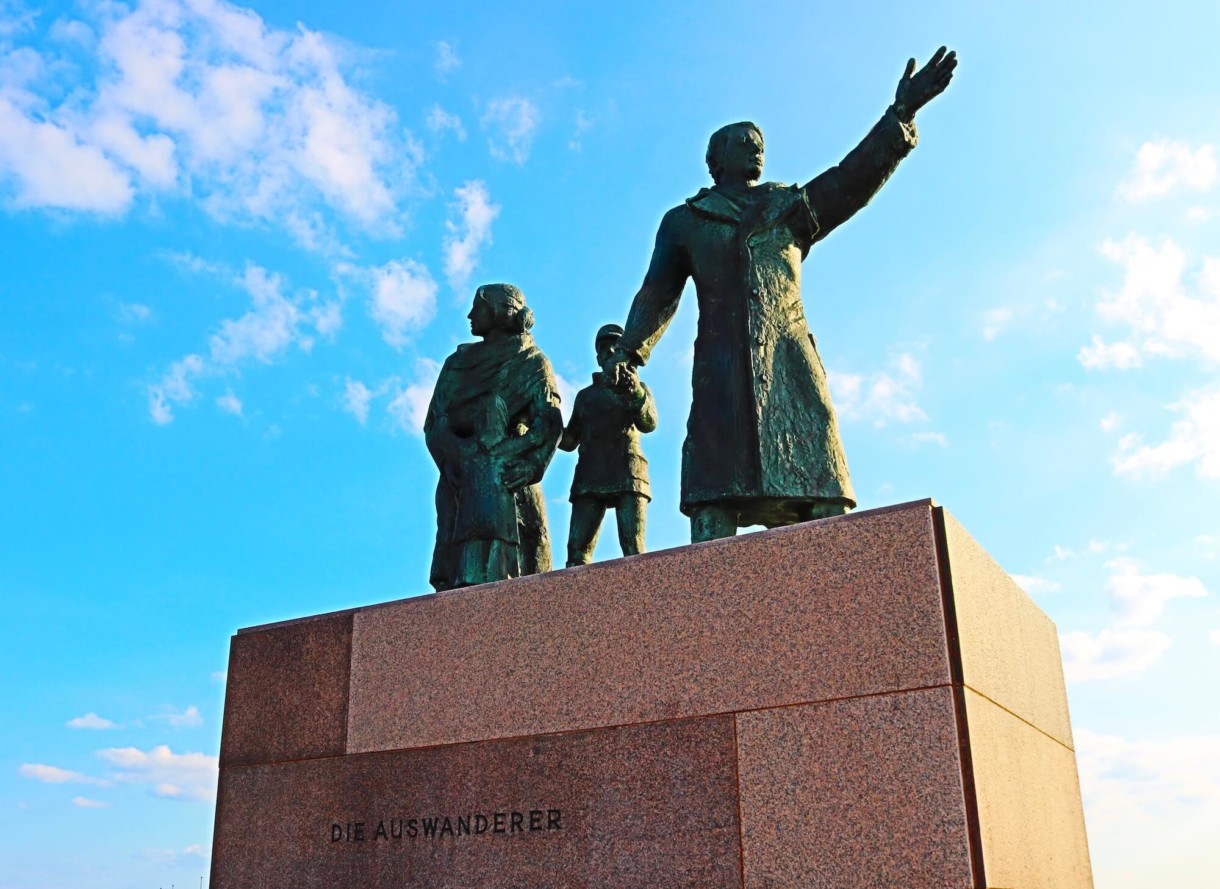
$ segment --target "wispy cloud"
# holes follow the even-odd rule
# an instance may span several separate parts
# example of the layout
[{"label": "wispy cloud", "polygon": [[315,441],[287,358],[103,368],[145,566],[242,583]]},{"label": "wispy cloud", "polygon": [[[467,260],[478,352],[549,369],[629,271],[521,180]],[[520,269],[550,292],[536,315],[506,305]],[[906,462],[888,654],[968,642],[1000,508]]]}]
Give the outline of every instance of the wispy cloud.
[{"label": "wispy cloud", "polygon": [[921,386],[921,369],[918,360],[910,354],[902,353],[893,360],[892,369],[868,375],[828,372],[828,379],[838,416],[845,419],[867,421],[879,428],[891,423],[904,423],[926,420],[927,416],[915,401],[915,393]]},{"label": "wispy cloud", "polygon": [[92,809],[100,809],[109,808],[111,804],[109,803],[95,800],[81,796],[76,796],[71,801],[73,805],[79,808]]},{"label": "wispy cloud", "polygon": [[1193,464],[1198,475],[1205,478],[1220,478],[1220,388],[1190,392],[1179,401],[1168,405],[1168,409],[1182,415],[1182,419],[1173,423],[1166,438],[1158,444],[1145,444],[1143,435],[1134,432],[1125,435],[1119,440],[1117,453],[1111,458],[1115,474],[1140,478],[1159,478],[1180,467]]},{"label": "wispy cloud", "polygon": [[1074,733],[1078,756],[1081,786],[1092,822],[1137,816],[1140,820],[1161,817],[1173,810],[1191,810],[1203,804],[1220,805],[1220,736],[1192,736],[1130,740],[1081,728]]},{"label": "wispy cloud", "polygon": [[367,387],[362,381],[347,379],[342,399],[343,408],[354,416],[361,425],[366,425],[370,404],[377,393]]},{"label": "wispy cloud", "polygon": [[1121,342],[1105,343],[1099,335],[1093,334],[1090,345],[1081,348],[1077,355],[1078,362],[1085,368],[1090,370],[1114,368],[1119,369],[1127,369],[1141,366],[1143,362],[1141,352],[1132,342]]},{"label": "wispy cloud", "polygon": [[398,428],[411,434],[422,435],[427,411],[440,370],[441,365],[429,359],[419,358],[416,363],[414,379],[401,387],[387,407],[387,411]]},{"label": "wispy cloud", "polygon": [[197,197],[218,218],[282,225],[305,240],[322,208],[377,234],[398,232],[398,200],[410,186],[421,157],[388,106],[356,90],[344,76],[350,53],[322,35],[299,26],[293,30],[272,29],[251,9],[213,0],[145,0],[134,5],[86,4],[84,23],[61,19],[54,28],[77,35],[70,50],[93,53],[92,64],[84,68],[56,55],[54,41],[39,49],[19,48],[37,63],[36,76],[0,84],[0,173],[16,205],[122,214],[141,194]]},{"label": "wispy cloud", "polygon": [[17,772],[24,777],[44,783],[56,784],[75,783],[88,784],[98,786],[109,786],[109,781],[89,776],[79,772],[44,764],[35,764],[27,763],[20,766]]},{"label": "wispy cloud", "polygon": [[993,341],[1013,320],[1015,313],[1011,307],[1003,306],[990,309],[983,313],[983,324],[982,333],[984,340]]},{"label": "wispy cloud", "polygon": [[1033,596],[1059,592],[1062,586],[1059,582],[1038,576],[1013,574],[1012,578],[1025,592]]},{"label": "wispy cloud", "polygon": [[540,111],[534,103],[525,97],[515,96],[497,99],[489,103],[481,119],[482,128],[490,131],[489,150],[494,158],[519,164],[524,164],[529,157],[534,136],[541,119]]},{"label": "wispy cloud", "polygon": [[232,391],[228,391],[216,399],[217,406],[224,412],[239,417],[243,416],[243,403]]},{"label": "wispy cloud", "polygon": [[425,121],[429,130],[435,133],[453,132],[459,141],[464,141],[467,135],[460,117],[456,114],[448,112],[438,105],[434,105],[429,111]]},{"label": "wispy cloud", "polygon": [[1118,187],[1118,195],[1126,201],[1135,203],[1166,196],[1178,190],[1207,191],[1217,182],[1218,168],[1213,145],[1206,144],[1193,148],[1185,142],[1166,139],[1145,142],[1138,150],[1134,168]]},{"label": "wispy cloud", "polygon": [[1091,345],[1082,348],[1077,358],[1085,368],[1138,367],[1146,357],[1175,358],[1197,358],[1213,364],[1220,363],[1220,257],[1204,257],[1195,276],[1187,278],[1188,256],[1175,242],[1167,238],[1155,245],[1140,235],[1131,234],[1121,242],[1107,240],[1101,247],[1102,254],[1123,269],[1123,285],[1116,291],[1105,291],[1095,307],[1099,316],[1108,323],[1126,327],[1119,341],[1108,343],[1094,333]]},{"label": "wispy cloud", "polygon": [[102,730],[114,729],[118,727],[117,724],[109,719],[104,718],[93,712],[89,712],[82,716],[71,719],[65,723],[67,727],[75,729]]},{"label": "wispy cloud", "polygon": [[450,42],[442,40],[435,43],[434,70],[438,78],[443,81],[447,79],[448,75],[462,65],[461,60],[457,53],[455,48]]},{"label": "wispy cloud", "polygon": [[170,799],[209,801],[214,800],[218,769],[218,758],[200,753],[175,754],[168,745],[159,745],[146,752],[134,747],[106,749],[98,752],[98,756],[115,769],[114,780],[122,783],[149,784],[153,795]]},{"label": "wispy cloud", "polygon": [[197,706],[191,705],[180,711],[167,705],[161,712],[148,717],[151,720],[166,723],[172,727],[179,728],[197,727],[203,725],[203,718]]},{"label": "wispy cloud", "polygon": [[[196,398],[198,382],[209,377],[223,377],[251,362],[270,364],[292,346],[307,352],[313,348],[315,335],[330,336],[341,322],[339,300],[322,300],[315,291],[285,292],[287,285],[283,277],[251,263],[239,277],[229,282],[245,290],[251,300],[251,308],[239,317],[223,320],[208,339],[206,352],[190,354],[172,363],[157,382],[146,387],[150,418],[160,426],[173,421],[175,406],[189,403]],[[240,414],[243,408],[241,402],[230,392],[217,398],[217,406],[226,412]]]},{"label": "wispy cloud", "polygon": [[492,202],[486,184],[481,179],[466,182],[454,191],[456,202],[450,205],[450,219],[446,220],[446,233],[444,241],[445,271],[450,287],[456,291],[463,291],[471,275],[478,264],[480,251],[491,242],[491,232],[493,221],[498,217],[501,208]]},{"label": "wispy cloud", "polygon": [[409,334],[425,326],[434,316],[438,286],[425,265],[410,259],[391,261],[382,266],[369,269],[366,274],[371,287],[370,314],[379,327],[385,341],[396,348],[402,348],[409,340]]},{"label": "wispy cloud", "polygon": [[1156,662],[1173,642],[1167,634],[1148,628],[1162,616],[1169,601],[1181,598],[1199,598],[1207,595],[1207,590],[1197,578],[1168,573],[1146,574],[1138,561],[1123,556],[1105,563],[1111,574],[1107,582],[1107,595],[1111,606],[1112,625],[1094,633],[1076,631],[1063,634],[1061,638],[1065,675],[1071,682],[1118,678],[1137,674]]},{"label": "wispy cloud", "polygon": [[146,860],[168,864],[172,864],[180,861],[184,858],[207,858],[209,853],[207,847],[201,844],[191,844],[180,850],[151,848],[144,849],[140,856]]},{"label": "wispy cloud", "polygon": [[1171,645],[1171,639],[1162,632],[1131,628],[1107,628],[1095,633],[1076,631],[1065,633],[1060,637],[1065,678],[1070,682],[1112,679],[1138,674],[1155,662]]},{"label": "wispy cloud", "polygon": [[1111,572],[1107,587],[1117,623],[1124,626],[1143,626],[1153,623],[1164,611],[1166,603],[1176,598],[1199,598],[1207,596],[1207,590],[1198,578],[1169,573],[1143,574],[1141,564],[1135,559],[1124,557],[1107,561],[1106,566]]}]

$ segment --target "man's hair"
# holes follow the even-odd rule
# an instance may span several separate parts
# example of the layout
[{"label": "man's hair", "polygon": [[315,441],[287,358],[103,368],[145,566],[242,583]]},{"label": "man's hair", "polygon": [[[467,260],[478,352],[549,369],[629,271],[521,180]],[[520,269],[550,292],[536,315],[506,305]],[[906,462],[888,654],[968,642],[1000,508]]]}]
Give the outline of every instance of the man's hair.
[{"label": "man's hair", "polygon": [[728,147],[730,138],[733,133],[741,128],[750,128],[758,135],[760,140],[764,139],[761,130],[755,123],[748,121],[742,121],[723,126],[712,134],[709,141],[705,158],[709,172],[715,182],[719,183],[721,170],[721,160],[724,152]]}]

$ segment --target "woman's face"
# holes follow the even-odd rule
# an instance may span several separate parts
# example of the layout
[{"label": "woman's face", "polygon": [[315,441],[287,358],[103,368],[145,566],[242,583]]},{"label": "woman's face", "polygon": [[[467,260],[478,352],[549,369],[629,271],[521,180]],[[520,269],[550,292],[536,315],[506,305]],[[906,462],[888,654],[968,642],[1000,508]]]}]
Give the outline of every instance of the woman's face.
[{"label": "woman's face", "polygon": [[471,333],[476,336],[485,336],[493,331],[496,326],[496,312],[490,303],[480,294],[476,294],[469,316]]}]

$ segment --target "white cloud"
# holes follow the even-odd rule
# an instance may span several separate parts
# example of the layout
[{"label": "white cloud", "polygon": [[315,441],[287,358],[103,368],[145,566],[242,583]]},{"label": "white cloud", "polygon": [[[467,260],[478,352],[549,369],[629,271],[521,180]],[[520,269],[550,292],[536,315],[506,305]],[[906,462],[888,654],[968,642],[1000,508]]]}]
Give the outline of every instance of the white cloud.
[{"label": "white cloud", "polygon": [[582,150],[584,134],[590,130],[594,123],[594,119],[581,109],[576,112],[573,127],[573,131],[568,144],[569,148],[575,151]]},{"label": "white cloud", "polygon": [[426,120],[427,128],[435,133],[441,134],[447,131],[452,131],[460,141],[464,141],[466,137],[466,131],[459,116],[446,111],[438,105],[434,105],[429,111]]},{"label": "white cloud", "polygon": [[89,776],[82,773],[44,764],[27,764],[20,765],[18,772],[24,777],[46,783],[56,784],[73,783],[80,783],[101,786],[109,786],[110,782]]},{"label": "white cloud", "polygon": [[1137,674],[1155,662],[1171,645],[1170,637],[1160,632],[1130,628],[1106,628],[1095,634],[1079,631],[1065,633],[1060,637],[1065,678],[1070,682],[1081,682],[1093,680],[1118,678]]},{"label": "white cloud", "polygon": [[[374,233],[393,235],[399,231],[397,200],[407,192],[422,157],[390,107],[355,90],[343,76],[351,51],[301,26],[291,30],[270,29],[254,11],[219,0],[144,0],[129,8],[118,4],[86,4],[87,22],[56,23],[54,32],[74,36],[70,43],[18,50],[34,56],[45,76],[0,80],[0,178],[10,181],[15,204],[118,214],[130,207],[137,194],[195,196],[218,218],[282,225],[298,236],[308,232],[299,223],[326,208]],[[73,61],[84,50],[94,64],[82,66]]]},{"label": "white cloud", "polygon": [[1142,358],[1138,349],[1130,342],[1104,343],[1099,335],[1093,334],[1091,345],[1082,347],[1076,356],[1079,362],[1086,370],[1112,368],[1125,369],[1142,366]]},{"label": "white cloud", "polygon": [[1013,309],[1009,307],[996,307],[983,313],[984,324],[982,334],[985,340],[990,341],[994,340],[1013,319],[1015,314]]},{"label": "white cloud", "polygon": [[1168,405],[1169,409],[1184,415],[1183,419],[1173,423],[1168,436],[1159,444],[1147,445],[1139,433],[1131,433],[1120,438],[1117,452],[1111,460],[1115,474],[1143,478],[1158,478],[1179,467],[1194,464],[1197,475],[1206,478],[1220,478],[1220,389],[1191,392],[1177,403]]},{"label": "white cloud", "polygon": [[87,798],[82,796],[76,796],[71,801],[73,805],[79,808],[94,809],[98,809],[109,808],[111,804]]},{"label": "white cloud", "polygon": [[168,745],[159,745],[146,752],[135,747],[115,748],[98,751],[98,757],[116,769],[114,780],[125,783],[150,784],[154,795],[169,798],[202,801],[214,800],[218,770],[218,758],[200,753],[174,754]]},{"label": "white cloud", "polygon": [[93,712],[90,712],[82,716],[71,719],[66,723],[67,727],[75,729],[105,730],[110,729],[114,729],[118,727],[116,723],[108,719],[104,718]]},{"label": "white cloud", "polygon": [[1052,549],[1052,554],[1047,559],[1048,562],[1056,562],[1065,561],[1074,557],[1075,553],[1070,549],[1059,544],[1055,544]]},{"label": "white cloud", "polygon": [[1165,573],[1159,574],[1142,574],[1140,564],[1134,559],[1123,557],[1106,562],[1106,566],[1112,572],[1107,584],[1107,589],[1115,615],[1116,622],[1122,626],[1144,626],[1152,623],[1163,613],[1166,603],[1175,598],[1199,598],[1207,595],[1207,590],[1197,578]]},{"label": "white cloud", "polygon": [[282,295],[283,280],[279,275],[271,274],[261,267],[252,264],[247,267],[242,280],[243,285],[252,298],[253,308],[241,317],[223,321],[218,332],[209,339],[210,358],[213,364],[221,366],[235,365],[252,358],[267,364],[278,353],[297,339],[302,316],[299,306]]},{"label": "white cloud", "polygon": [[222,411],[239,417],[243,415],[243,405],[240,399],[229,390],[224,394],[216,399],[216,404]]},{"label": "white cloud", "polygon": [[1209,632],[1208,637],[1212,645],[1220,646],[1220,629],[1214,629]]},{"label": "white cloud", "polygon": [[0,91],[0,180],[9,179],[15,185],[14,205],[18,207],[41,207],[112,214],[122,213],[131,205],[135,192],[129,176],[97,146],[83,142],[78,135],[67,128],[17,106],[10,97]]},{"label": "white cloud", "polygon": [[943,448],[948,447],[948,441],[947,436],[943,433],[935,431],[923,431],[914,433],[907,437],[910,442],[915,445],[928,444],[933,444]]},{"label": "white cloud", "polygon": [[372,294],[370,313],[379,326],[384,340],[396,348],[401,348],[408,340],[408,333],[426,325],[434,315],[438,287],[425,265],[410,259],[389,261],[385,266],[369,269]]},{"label": "white cloud", "polygon": [[1143,144],[1137,152],[1135,168],[1118,187],[1118,195],[1129,202],[1139,202],[1168,195],[1179,188],[1205,192],[1216,183],[1218,170],[1213,145],[1203,145],[1193,149],[1184,142],[1162,139]]},{"label": "white cloud", "polygon": [[449,73],[461,66],[461,60],[452,44],[447,41],[438,41],[435,46],[434,70],[438,78],[444,81]]},{"label": "white cloud", "polygon": [[362,426],[367,422],[369,407],[375,393],[371,390],[361,381],[348,379],[345,383],[345,388],[343,398],[343,406],[345,410],[353,415]]},{"label": "white cloud", "polygon": [[149,306],[138,303],[120,303],[118,307],[118,315],[120,320],[127,323],[143,323],[149,321],[152,316],[152,311]]},{"label": "white cloud", "polygon": [[915,401],[914,394],[921,384],[921,370],[918,362],[912,355],[903,353],[893,361],[893,372],[880,372],[869,376],[832,372],[827,375],[838,416],[845,419],[869,421],[879,428],[891,422],[904,423],[928,419],[926,415]]},{"label": "white cloud", "polygon": [[497,159],[522,164],[528,159],[534,135],[540,122],[540,112],[536,105],[528,99],[519,96],[498,99],[490,102],[481,120],[482,127],[492,131],[488,144],[491,155]]},{"label": "white cloud", "polygon": [[203,725],[203,719],[197,706],[191,705],[184,710],[178,711],[171,707],[165,706],[162,713],[148,717],[152,720],[165,722],[174,728],[197,727]]},{"label": "white cloud", "polygon": [[466,181],[453,192],[458,201],[450,205],[450,214],[458,216],[458,222],[451,219],[446,220],[446,234],[444,239],[445,271],[450,286],[457,291],[463,290],[479,261],[479,252],[486,245],[491,243],[492,224],[500,212],[500,206],[492,203],[485,183],[480,180]]},{"label": "white cloud", "polygon": [[1121,424],[1121,416],[1116,412],[1111,412],[1101,419],[1099,423],[1101,429],[1105,432],[1110,432],[1116,429]]},{"label": "white cloud", "polygon": [[1205,805],[1220,806],[1220,736],[1188,736],[1159,740],[1143,739],[1130,741],[1117,736],[1100,734],[1084,727],[1074,732],[1082,791],[1091,823],[1122,819],[1153,820],[1181,810],[1189,811]]},{"label": "white cloud", "polygon": [[1012,578],[1026,593],[1032,596],[1058,592],[1062,589],[1059,582],[1036,576],[1012,574]]},{"label": "white cloud", "polygon": [[204,361],[199,355],[191,354],[172,364],[159,383],[150,386],[147,393],[150,416],[157,425],[165,425],[173,420],[172,404],[190,402],[195,396],[194,382],[204,371]]},{"label": "white cloud", "polygon": [[387,412],[400,429],[414,435],[422,435],[423,427],[429,405],[441,367],[437,362],[424,358],[416,360],[415,379],[401,389],[387,407]]},{"label": "white cloud", "polygon": [[1155,246],[1139,235],[1131,234],[1122,243],[1108,240],[1100,248],[1104,256],[1123,268],[1124,275],[1121,289],[1116,292],[1104,292],[1095,307],[1099,315],[1109,323],[1127,326],[1127,331],[1121,341],[1107,345],[1098,334],[1093,336],[1092,344],[1081,349],[1077,359],[1088,368],[1138,366],[1147,355],[1168,358],[1198,358],[1211,363],[1220,363],[1220,257],[1205,257],[1192,281],[1186,281],[1187,254],[1169,238]]},{"label": "white cloud", "polygon": [[190,844],[181,850],[149,848],[142,851],[141,856],[146,860],[168,864],[176,862],[185,856],[206,858],[209,854],[207,848],[201,844]]},{"label": "white cloud", "polygon": [[[322,301],[314,291],[304,291],[286,296],[283,277],[251,263],[240,275],[228,281],[248,293],[252,307],[242,316],[221,321],[216,332],[209,337],[206,355],[190,354],[172,364],[159,380],[147,388],[149,413],[155,424],[164,425],[173,421],[173,407],[191,402],[197,394],[197,385],[203,378],[229,375],[251,360],[268,365],[293,345],[307,353],[314,344],[312,333],[329,337],[342,323],[338,300]],[[217,399],[218,406],[227,412],[241,416],[244,405],[229,391]],[[229,274],[221,267],[204,267],[203,271]]]}]

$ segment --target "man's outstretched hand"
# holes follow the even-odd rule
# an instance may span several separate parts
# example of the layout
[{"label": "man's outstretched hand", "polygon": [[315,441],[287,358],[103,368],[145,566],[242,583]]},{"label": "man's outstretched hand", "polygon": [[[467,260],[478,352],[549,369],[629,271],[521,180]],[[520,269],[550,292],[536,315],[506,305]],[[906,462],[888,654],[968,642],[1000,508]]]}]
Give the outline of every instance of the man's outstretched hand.
[{"label": "man's outstretched hand", "polygon": [[926,65],[916,73],[916,60],[911,57],[897,87],[895,98],[895,108],[901,118],[906,121],[910,121],[918,110],[946,89],[957,65],[956,54],[942,45],[936,52]]}]

